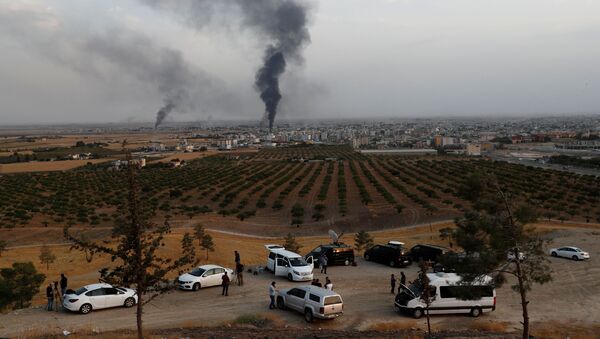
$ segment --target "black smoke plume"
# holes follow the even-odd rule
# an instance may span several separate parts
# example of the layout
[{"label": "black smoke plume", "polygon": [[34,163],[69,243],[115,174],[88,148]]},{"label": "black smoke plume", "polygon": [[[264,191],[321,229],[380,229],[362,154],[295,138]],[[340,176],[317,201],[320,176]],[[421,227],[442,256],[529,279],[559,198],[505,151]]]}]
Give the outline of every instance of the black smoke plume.
[{"label": "black smoke plume", "polygon": [[155,129],[159,128],[158,127],[163,121],[170,112],[175,108],[175,104],[172,102],[166,102],[165,106],[164,106],[157,112],[156,116]]},{"label": "black smoke plume", "polygon": [[224,18],[234,22],[238,20],[242,28],[252,30],[265,40],[266,48],[263,59],[263,64],[259,69],[255,77],[255,87],[265,105],[265,111],[269,121],[269,127],[272,128],[277,112],[277,108],[282,96],[279,85],[279,79],[285,71],[288,62],[302,63],[301,49],[310,41],[310,35],[308,29],[308,8],[306,0],[183,0],[176,1],[165,0],[138,0],[157,9],[172,11],[185,18],[184,22],[197,29],[201,29],[208,25],[213,17],[217,17],[222,24]]},{"label": "black smoke plume", "polygon": [[255,85],[260,93],[260,97],[265,105],[265,109],[269,123],[269,129],[272,129],[274,120],[277,112],[277,107],[282,96],[281,95],[279,87],[279,78],[285,70],[286,64],[283,54],[281,52],[268,50],[265,56],[264,66],[257,72]]}]

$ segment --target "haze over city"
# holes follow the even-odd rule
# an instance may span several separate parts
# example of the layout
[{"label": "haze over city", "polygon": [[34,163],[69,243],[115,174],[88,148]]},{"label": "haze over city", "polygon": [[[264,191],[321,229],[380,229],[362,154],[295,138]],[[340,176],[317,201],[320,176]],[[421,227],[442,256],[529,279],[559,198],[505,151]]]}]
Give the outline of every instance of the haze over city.
[{"label": "haze over city", "polygon": [[[334,118],[476,116],[482,117],[563,115],[599,112],[600,74],[594,64],[600,56],[600,45],[592,43],[600,34],[599,20],[600,2],[582,0],[566,1],[473,1],[314,0],[301,2],[307,36],[299,42],[280,79],[281,99],[278,115],[282,120]],[[236,8],[231,0],[216,4],[205,1],[182,1],[176,6],[155,0],[97,1],[16,0],[0,2],[0,41],[4,61],[0,66],[0,124],[114,122],[153,122],[158,109],[165,105],[165,96],[184,96],[186,101],[176,107],[166,121],[238,120],[260,120],[266,109],[255,88],[255,75],[262,65],[266,49],[275,40],[259,9],[253,18],[247,8]],[[162,88],[166,68],[176,71],[174,79],[181,88],[174,90]],[[189,3],[195,4],[197,11],[184,10]]]}]

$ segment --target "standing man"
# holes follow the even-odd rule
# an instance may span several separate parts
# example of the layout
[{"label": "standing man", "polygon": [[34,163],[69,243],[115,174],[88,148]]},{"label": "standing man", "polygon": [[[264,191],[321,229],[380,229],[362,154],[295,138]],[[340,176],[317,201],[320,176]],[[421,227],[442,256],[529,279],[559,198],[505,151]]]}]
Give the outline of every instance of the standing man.
[{"label": "standing man", "polygon": [[68,278],[67,280],[66,276],[62,273],[61,272],[60,286],[61,292],[61,296],[63,296],[66,294]]},{"label": "standing man", "polygon": [[235,259],[235,263],[238,264],[240,263],[240,256],[237,250],[234,251]]},{"label": "standing man", "polygon": [[391,274],[391,281],[390,279],[391,287],[391,294],[395,294],[396,278],[394,274]]},{"label": "standing man", "polygon": [[405,276],[403,271],[401,271],[400,284],[402,285],[406,285],[406,276]]},{"label": "standing man", "polygon": [[236,265],[236,269],[237,279],[238,286],[242,286],[243,284],[243,273],[244,267],[241,263],[237,263]]},{"label": "standing man", "polygon": [[230,283],[230,279],[227,274],[227,272],[224,272],[223,276],[222,274],[222,295],[227,296],[228,296],[228,288]]},{"label": "standing man", "polygon": [[54,299],[54,295],[53,290],[52,283],[49,283],[46,289],[47,303],[47,311],[52,311]]},{"label": "standing man", "polygon": [[275,297],[277,292],[276,283],[275,281],[272,281],[271,285],[269,286],[269,290],[270,302],[269,309],[274,309],[276,308],[275,303]]},{"label": "standing man", "polygon": [[327,274],[327,267],[328,261],[327,257],[324,252],[319,259],[319,263],[321,268],[321,273],[326,274]]}]

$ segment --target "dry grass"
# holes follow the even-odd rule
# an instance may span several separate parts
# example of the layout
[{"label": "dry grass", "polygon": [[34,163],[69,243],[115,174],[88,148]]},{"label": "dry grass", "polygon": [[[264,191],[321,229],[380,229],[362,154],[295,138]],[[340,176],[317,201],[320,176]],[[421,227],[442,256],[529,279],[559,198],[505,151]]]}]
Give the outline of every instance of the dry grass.
[{"label": "dry grass", "polygon": [[554,323],[533,324],[532,327],[531,334],[538,338],[559,339],[569,338],[570,339],[595,339],[600,338],[600,325],[586,326],[560,323],[552,322]]},{"label": "dry grass", "polygon": [[156,160],[149,161],[148,163],[165,163],[175,159],[183,160],[188,161],[213,155],[220,153],[216,151],[206,151],[204,152],[179,153],[169,153],[163,158]]},{"label": "dry grass", "polygon": [[109,158],[105,158],[101,159],[79,160],[63,160],[59,161],[37,162],[37,161],[17,163],[5,164],[0,165],[0,174],[13,173],[38,172],[45,171],[61,171],[68,170],[83,166],[89,163],[95,164],[114,160]]},{"label": "dry grass", "polygon": [[507,331],[509,324],[508,322],[481,321],[475,321],[470,324],[470,329],[478,330],[481,331],[494,332],[498,333]]},{"label": "dry grass", "polygon": [[413,330],[420,327],[415,320],[404,320],[402,321],[393,321],[374,323],[367,326],[366,331],[386,331],[409,330]]}]

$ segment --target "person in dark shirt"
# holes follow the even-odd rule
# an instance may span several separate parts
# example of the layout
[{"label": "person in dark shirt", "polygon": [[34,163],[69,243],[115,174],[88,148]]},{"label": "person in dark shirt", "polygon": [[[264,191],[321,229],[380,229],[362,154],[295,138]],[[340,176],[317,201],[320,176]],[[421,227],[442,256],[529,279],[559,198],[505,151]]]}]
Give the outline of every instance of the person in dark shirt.
[{"label": "person in dark shirt", "polygon": [[61,295],[64,296],[66,293],[68,280],[64,274],[62,273],[61,272],[60,287],[61,291]]},{"label": "person in dark shirt", "polygon": [[228,288],[230,283],[230,279],[226,272],[225,272],[222,277],[222,295],[227,296],[228,296]]},{"label": "person in dark shirt", "polygon": [[240,264],[242,263],[238,263],[236,264],[236,268],[237,280],[238,286],[242,286],[243,284],[243,275],[244,265]]},{"label": "person in dark shirt", "polygon": [[240,255],[238,251],[236,251],[238,250],[234,251],[235,259],[235,263],[238,264],[239,264],[241,260],[240,259]]},{"label": "person in dark shirt", "polygon": [[400,284],[405,285],[406,285],[406,275],[405,277],[404,272],[401,272],[400,283]]},{"label": "person in dark shirt", "polygon": [[54,297],[54,293],[53,288],[51,283],[47,286],[46,290],[47,302],[47,308],[46,306],[47,311],[52,311],[53,307]]},{"label": "person in dark shirt", "polygon": [[396,278],[394,274],[391,274],[391,280],[390,278],[391,288],[391,294],[394,294],[395,292],[396,282]]}]

